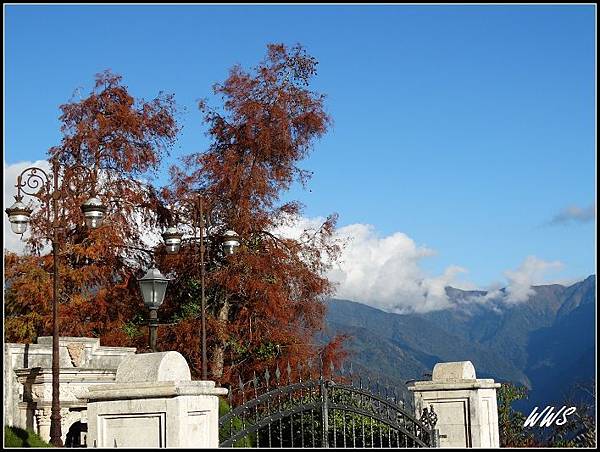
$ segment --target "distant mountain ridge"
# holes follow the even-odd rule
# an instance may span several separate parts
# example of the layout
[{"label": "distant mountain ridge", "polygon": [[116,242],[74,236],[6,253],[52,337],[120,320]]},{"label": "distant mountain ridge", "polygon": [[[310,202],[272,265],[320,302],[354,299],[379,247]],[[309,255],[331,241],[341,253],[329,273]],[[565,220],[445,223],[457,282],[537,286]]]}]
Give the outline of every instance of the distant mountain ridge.
[{"label": "distant mountain ridge", "polygon": [[535,293],[525,302],[510,304],[502,303],[492,299],[484,302],[471,302],[469,298],[486,296],[486,291],[466,291],[449,287],[445,291],[455,307],[422,314],[392,314],[360,303],[333,299],[328,302],[327,322],[329,335],[342,333],[351,336],[348,345],[352,360],[362,367],[382,375],[388,380],[399,382],[422,378],[423,374],[430,373],[435,362],[466,360],[473,361],[479,377],[524,384],[531,388],[528,404],[559,402],[576,382],[594,378],[595,350],[595,297],[596,279],[594,275],[567,287],[555,284],[534,287]]}]

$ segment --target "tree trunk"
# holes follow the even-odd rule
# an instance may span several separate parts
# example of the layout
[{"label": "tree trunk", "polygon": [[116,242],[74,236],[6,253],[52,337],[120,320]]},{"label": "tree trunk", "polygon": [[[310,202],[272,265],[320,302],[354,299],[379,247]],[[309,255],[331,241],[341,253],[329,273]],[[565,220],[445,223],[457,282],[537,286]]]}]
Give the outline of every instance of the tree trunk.
[{"label": "tree trunk", "polygon": [[228,300],[225,300],[224,305],[218,310],[219,331],[217,342],[213,349],[211,366],[213,379],[218,381],[223,376],[224,366],[224,354],[226,342],[224,329],[225,329],[228,322],[230,304]]}]

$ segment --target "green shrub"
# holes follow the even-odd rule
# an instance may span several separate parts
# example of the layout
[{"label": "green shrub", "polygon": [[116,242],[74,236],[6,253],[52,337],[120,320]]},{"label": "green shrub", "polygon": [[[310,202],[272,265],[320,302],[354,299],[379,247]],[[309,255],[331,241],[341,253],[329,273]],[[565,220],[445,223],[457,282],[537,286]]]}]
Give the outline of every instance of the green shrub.
[{"label": "green shrub", "polygon": [[5,426],[5,432],[4,447],[53,447],[44,441],[36,434],[30,431],[21,429],[21,428]]},{"label": "green shrub", "polygon": [[[241,419],[235,416],[232,420],[220,429],[220,441],[230,436],[234,432],[241,430],[243,424]],[[233,448],[242,448],[255,447],[256,443],[256,434],[254,433],[246,436],[233,444]],[[219,417],[220,417],[228,413],[231,409],[228,403],[224,398],[219,398]]]}]

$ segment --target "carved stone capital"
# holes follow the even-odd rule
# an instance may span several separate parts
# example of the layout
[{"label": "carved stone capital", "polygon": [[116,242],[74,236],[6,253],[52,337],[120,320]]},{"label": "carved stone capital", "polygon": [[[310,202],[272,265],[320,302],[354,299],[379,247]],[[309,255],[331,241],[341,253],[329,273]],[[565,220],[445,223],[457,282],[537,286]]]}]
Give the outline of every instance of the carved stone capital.
[{"label": "carved stone capital", "polygon": [[42,407],[44,408],[39,408],[35,410],[35,415],[38,426],[38,428],[45,425],[50,425],[50,421],[51,411],[50,407]]}]

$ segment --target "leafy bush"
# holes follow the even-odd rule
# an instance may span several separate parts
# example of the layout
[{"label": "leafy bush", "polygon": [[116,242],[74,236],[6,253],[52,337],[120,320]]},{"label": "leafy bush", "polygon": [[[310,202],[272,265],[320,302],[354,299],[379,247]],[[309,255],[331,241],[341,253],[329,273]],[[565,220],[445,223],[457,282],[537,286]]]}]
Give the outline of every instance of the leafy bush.
[{"label": "leafy bush", "polygon": [[498,401],[499,436],[500,442],[500,447],[535,447],[537,444],[533,432],[530,428],[524,427],[526,416],[512,407],[512,403],[518,400],[527,399],[528,389],[524,386],[518,386],[511,383],[503,383],[497,393]]},{"label": "leafy bush", "polygon": [[[229,437],[231,433],[242,429],[242,420],[238,417],[234,417],[232,420],[220,429],[220,441]],[[234,448],[243,447],[255,447],[256,441],[256,434],[254,433],[246,436],[233,444]],[[229,412],[231,409],[228,402],[223,398],[219,398],[219,417],[221,417]]]},{"label": "leafy bush", "polygon": [[[568,420],[564,425],[555,425],[547,442],[547,445],[552,447],[585,448],[594,448],[596,444],[596,387],[595,382],[593,380],[583,384],[577,383],[571,392],[575,392],[560,403],[560,406],[575,407],[576,411]],[[582,400],[577,400],[576,393],[577,391],[588,396]]]},{"label": "leafy bush", "polygon": [[596,445],[596,435],[595,401],[596,397],[595,383],[592,382],[584,386],[578,385],[579,390],[583,390],[589,396],[587,400],[578,402],[568,398],[555,406],[559,407],[564,406],[569,407],[573,406],[577,408],[576,412],[562,425],[555,424],[548,428],[534,430],[523,426],[527,416],[512,408],[511,404],[517,400],[527,398],[527,388],[509,383],[503,383],[498,393],[498,407],[499,425],[500,447],[552,447],[573,448],[577,447],[592,448]]}]

